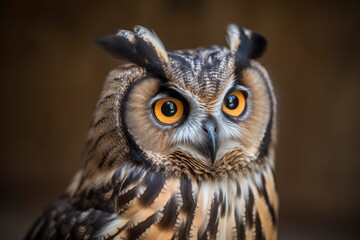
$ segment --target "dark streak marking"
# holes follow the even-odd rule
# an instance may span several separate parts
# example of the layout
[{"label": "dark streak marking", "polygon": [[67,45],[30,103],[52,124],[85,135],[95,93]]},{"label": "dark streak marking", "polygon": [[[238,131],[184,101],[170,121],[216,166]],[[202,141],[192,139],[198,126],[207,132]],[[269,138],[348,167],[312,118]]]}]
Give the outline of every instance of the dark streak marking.
[{"label": "dark streak marking", "polygon": [[138,187],[135,187],[125,193],[119,196],[118,197],[117,201],[117,205],[120,209],[123,208],[123,207],[137,196],[137,193]]},{"label": "dark streak marking", "polygon": [[257,212],[255,219],[255,235],[256,233],[255,238],[257,240],[265,240],[265,237],[262,230],[262,226],[260,218],[258,213]]},{"label": "dark streak marking", "polygon": [[[150,168],[151,164],[151,163],[148,159],[144,154],[142,150],[134,143],[132,145],[132,143],[129,145],[130,149],[128,155],[125,159],[130,163],[136,164],[136,166],[138,166]],[[130,133],[127,133],[124,135],[128,134]]]},{"label": "dark streak marking", "polygon": [[189,234],[186,234],[186,232],[190,233],[187,230],[187,228],[186,223],[183,223],[179,225],[178,230],[178,238],[176,239],[189,239]]},{"label": "dark streak marking", "polygon": [[194,201],[192,194],[192,187],[191,183],[188,178],[184,177],[182,177],[181,180],[180,189],[183,203],[182,210],[186,213],[190,212],[194,205],[196,205],[196,203]]},{"label": "dark streak marking", "polygon": [[246,220],[249,224],[249,227],[252,228],[254,219],[253,218],[253,213],[254,201],[254,197],[252,192],[250,188],[248,190],[248,198],[245,205],[246,209]]},{"label": "dark streak marking", "polygon": [[117,93],[114,93],[110,94],[106,96],[105,95],[97,105],[97,108],[101,107],[103,104],[109,100],[112,100],[113,97],[114,99],[117,95]]},{"label": "dark streak marking", "polygon": [[275,191],[277,192],[277,181],[275,173],[273,168],[269,168],[271,169],[271,172],[274,182]]},{"label": "dark streak marking", "polygon": [[102,168],[104,164],[108,158],[111,152],[112,151],[118,147],[115,145],[113,146],[112,146],[109,148],[104,150],[102,154],[101,160],[98,166],[100,168]]},{"label": "dark streak marking", "polygon": [[127,232],[128,232],[128,239],[137,239],[153,224],[154,224],[157,218],[157,214],[156,213],[152,215],[145,220],[134,227],[129,229]]},{"label": "dark streak marking", "polygon": [[[142,169],[137,169],[139,168],[129,170],[128,175],[124,180],[119,179],[121,172],[122,168],[126,166],[123,165],[119,166],[118,170],[115,172],[112,178],[112,183],[114,187],[112,199],[116,199],[118,194],[122,191],[128,188],[132,183],[139,182],[140,179],[143,173]],[[123,212],[127,210],[127,207],[124,205],[118,205],[116,210],[120,210],[118,211]],[[119,202],[120,201],[116,202],[119,203]]]},{"label": "dark streak marking", "polygon": [[268,155],[268,151],[271,140],[271,133],[273,122],[273,116],[272,109],[270,115],[269,119],[270,118],[266,128],[266,131],[261,142],[261,144],[258,151],[259,151],[258,157],[259,159],[263,158],[263,157]]},{"label": "dark streak marking", "polygon": [[224,217],[226,213],[226,202],[225,202],[226,200],[224,196],[223,192],[220,188],[219,195],[219,201],[221,210],[220,215],[222,217]]},{"label": "dark streak marking", "polygon": [[110,119],[110,117],[109,116],[105,116],[101,118],[96,122],[95,121],[94,128],[95,128],[102,124],[102,123],[107,122],[105,121]]},{"label": "dark streak marking", "polygon": [[104,139],[106,139],[106,137],[112,133],[116,132],[119,129],[116,127],[104,133],[97,138],[95,143],[94,144],[93,149],[95,149],[100,142],[101,141]]},{"label": "dark streak marking", "polygon": [[141,175],[142,177],[143,171],[139,169],[137,169],[132,171],[131,171],[124,181],[122,182],[121,187],[122,188],[121,190],[125,189],[131,184],[135,182],[140,180]]},{"label": "dark streak marking", "polygon": [[175,194],[173,195],[169,201],[167,203],[164,208],[163,212],[163,216],[159,223],[159,227],[162,229],[172,229],[174,226],[176,222],[178,215],[177,207],[178,207]]},{"label": "dark streak marking", "polygon": [[[185,209],[187,213],[187,215],[186,220],[184,224],[180,225],[178,232],[179,232],[179,239],[188,239],[190,235],[191,226],[195,215],[197,196],[196,195],[194,200],[192,197],[191,184],[187,178],[183,177],[181,183],[181,192],[183,199],[183,203],[184,205],[186,201],[188,204],[185,208],[183,204],[183,209]],[[190,201],[188,203],[187,199],[188,200]]]},{"label": "dark streak marking", "polygon": [[210,212],[209,224],[208,225],[207,230],[209,233],[210,234],[209,239],[216,239],[216,235],[218,230],[219,218],[218,219],[219,207],[219,201],[217,196],[214,196],[214,197]]},{"label": "dark streak marking", "polygon": [[245,228],[241,217],[236,213],[235,214],[235,221],[236,225],[237,239],[240,240],[244,240],[245,238]]},{"label": "dark streak marking", "polygon": [[155,174],[151,173],[148,173],[144,178],[143,182],[145,183],[146,189],[139,199],[139,202],[144,206],[149,206],[152,204],[163,188],[166,180],[164,176],[160,173]]},{"label": "dark streak marking", "polygon": [[209,236],[207,231],[206,230],[206,229],[202,231],[203,230],[199,229],[198,234],[198,235],[197,239],[200,240],[205,240],[209,239]]},{"label": "dark streak marking", "polygon": [[273,207],[269,199],[268,194],[265,187],[266,183],[266,182],[265,178],[263,174],[261,174],[261,181],[262,179],[261,185],[257,184],[256,185],[258,189],[260,196],[263,196],[268,209],[271,216],[272,222],[275,226],[277,221],[275,212]]},{"label": "dark streak marking", "polygon": [[236,197],[239,198],[241,197],[241,188],[239,182],[236,181]]}]

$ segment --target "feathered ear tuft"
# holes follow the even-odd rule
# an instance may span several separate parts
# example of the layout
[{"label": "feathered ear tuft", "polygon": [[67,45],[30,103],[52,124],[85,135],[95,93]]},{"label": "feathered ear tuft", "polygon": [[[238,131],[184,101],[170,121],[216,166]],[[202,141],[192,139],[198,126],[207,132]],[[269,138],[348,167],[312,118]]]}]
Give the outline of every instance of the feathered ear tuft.
[{"label": "feathered ear tuft", "polygon": [[143,40],[150,46],[154,49],[157,55],[162,61],[167,62],[169,61],[167,54],[167,53],[163,44],[154,31],[150,31],[150,30],[144,27],[140,26],[135,26],[134,29],[135,34]]},{"label": "feathered ear tuft", "polygon": [[266,39],[262,36],[252,31],[238,26],[234,24],[230,24],[227,29],[227,39],[229,46],[230,50],[235,52],[239,60],[245,60],[256,59],[262,56],[266,49],[267,43]]},{"label": "feathered ear tuft", "polygon": [[98,38],[95,42],[95,44],[113,56],[117,58],[124,58],[142,67],[153,70],[157,71],[161,71],[163,65],[169,61],[166,51],[162,43],[155,33],[142,26],[136,26],[133,32],[125,30],[121,30],[115,35],[110,35]]}]

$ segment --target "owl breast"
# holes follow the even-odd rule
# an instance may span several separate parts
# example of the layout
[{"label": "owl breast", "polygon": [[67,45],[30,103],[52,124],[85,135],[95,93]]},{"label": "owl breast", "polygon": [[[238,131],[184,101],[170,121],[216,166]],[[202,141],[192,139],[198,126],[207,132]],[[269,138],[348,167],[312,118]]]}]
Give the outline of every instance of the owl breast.
[{"label": "owl breast", "polygon": [[102,239],[276,239],[276,228],[278,201],[275,189],[275,180],[270,166],[265,166],[261,171],[255,170],[235,178],[228,177],[217,181],[210,181],[199,183],[184,176],[180,178],[165,177],[164,175],[151,173],[129,167],[122,167],[120,171],[116,173],[118,177],[115,182],[121,186],[115,198],[116,212],[112,221],[103,228],[99,233]]}]

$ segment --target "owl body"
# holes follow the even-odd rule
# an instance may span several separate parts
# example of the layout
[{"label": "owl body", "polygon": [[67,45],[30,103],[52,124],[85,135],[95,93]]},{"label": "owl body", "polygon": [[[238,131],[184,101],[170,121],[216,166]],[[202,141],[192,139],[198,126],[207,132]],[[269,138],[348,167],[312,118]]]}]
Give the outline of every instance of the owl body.
[{"label": "owl body", "polygon": [[266,71],[255,59],[261,55],[265,48],[265,41],[260,35],[231,24],[228,29],[229,47],[212,47],[181,51],[167,52],[155,34],[143,27],[135,27],[134,32],[121,30],[118,34],[101,38],[97,44],[114,56],[128,59],[131,64],[121,66],[109,74],[97,105],[84,152],[84,165],[74,178],[64,195],[49,207],[36,223],[28,235],[28,239],[210,239],[276,239],[278,202],[274,174],[274,146],[276,141],[275,108],[276,103],[271,83]]}]

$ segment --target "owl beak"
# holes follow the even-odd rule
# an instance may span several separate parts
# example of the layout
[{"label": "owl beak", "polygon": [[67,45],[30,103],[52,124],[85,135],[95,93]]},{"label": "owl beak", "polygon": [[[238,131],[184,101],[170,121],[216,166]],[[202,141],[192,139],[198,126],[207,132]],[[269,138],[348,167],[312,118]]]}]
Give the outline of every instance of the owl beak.
[{"label": "owl beak", "polygon": [[214,164],[216,157],[218,148],[217,133],[217,124],[215,120],[216,119],[208,118],[202,122],[202,127],[205,132],[206,132],[207,136],[207,144],[208,150],[210,154],[211,163]]}]

